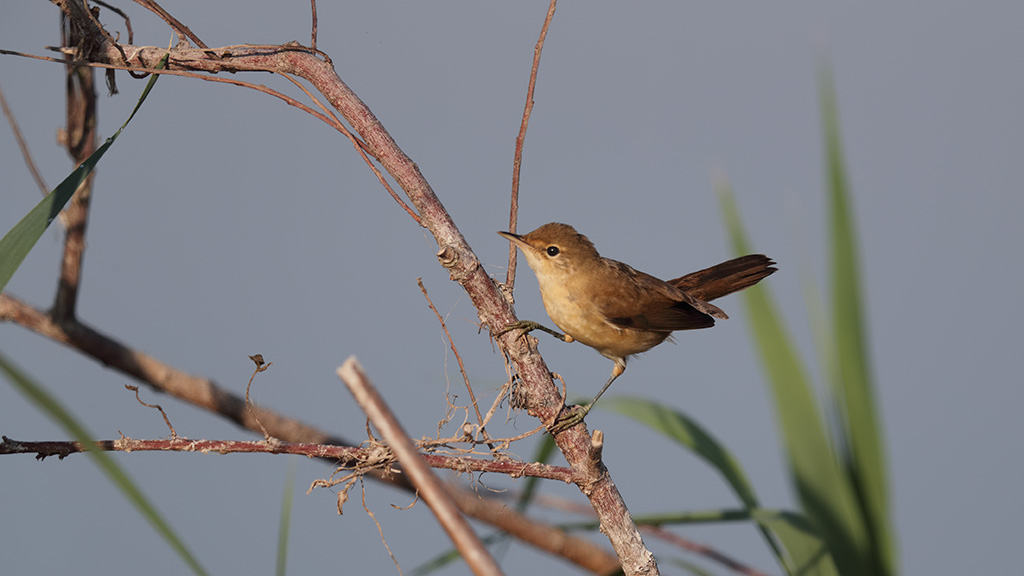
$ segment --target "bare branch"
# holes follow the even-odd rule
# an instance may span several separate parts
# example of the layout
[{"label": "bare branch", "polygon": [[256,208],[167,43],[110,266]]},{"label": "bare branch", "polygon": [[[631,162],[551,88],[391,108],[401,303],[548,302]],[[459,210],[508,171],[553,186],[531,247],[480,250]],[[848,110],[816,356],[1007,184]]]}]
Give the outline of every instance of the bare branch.
[{"label": "bare branch", "polygon": [[[212,381],[182,372],[146,354],[128,347],[76,321],[59,326],[50,316],[7,294],[0,294],[0,320],[13,322],[54,341],[67,345],[115,370],[168,394],[219,415],[249,430],[260,431],[246,409],[244,399],[218,386]],[[467,515],[488,523],[520,540],[553,554],[564,557],[597,574],[604,574],[618,564],[614,556],[588,540],[569,535],[558,529],[525,517],[502,503],[449,483],[448,491]],[[272,436],[293,443],[303,443],[309,446],[309,456],[320,456],[312,450],[324,450],[323,457],[332,465],[359,457],[359,448],[349,448],[350,442],[265,408],[253,408]],[[433,466],[459,471],[492,472],[515,476],[534,476],[576,483],[578,475],[570,469],[539,464],[527,464],[511,460],[482,460],[426,455],[425,459]],[[413,490],[402,475],[373,474],[378,481],[406,490]],[[269,451],[269,443],[261,442],[252,443]],[[282,442],[276,449],[287,450],[287,442]],[[338,452],[332,452],[323,446],[334,446]]]},{"label": "bare branch", "polygon": [[[179,436],[162,439],[137,439],[123,437],[118,440],[95,440],[100,450],[129,452],[162,451],[192,452],[226,454],[233,453],[254,453],[293,454],[324,459],[336,464],[340,462],[342,466],[350,466],[357,462],[366,461],[374,450],[368,448],[323,444],[278,441],[194,440]],[[518,477],[536,477],[570,483],[574,478],[574,472],[569,468],[509,459],[495,460],[425,454],[421,457],[430,467],[470,473],[492,473]],[[55,455],[62,459],[71,454],[89,451],[89,446],[77,441],[16,441],[4,436],[0,448],[0,455],[19,454],[36,454],[38,460]]]}]

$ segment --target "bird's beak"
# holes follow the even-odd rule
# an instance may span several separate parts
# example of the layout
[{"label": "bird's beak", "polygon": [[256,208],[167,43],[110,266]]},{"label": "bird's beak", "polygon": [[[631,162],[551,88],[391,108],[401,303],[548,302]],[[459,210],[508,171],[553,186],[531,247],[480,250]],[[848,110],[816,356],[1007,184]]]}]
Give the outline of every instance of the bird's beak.
[{"label": "bird's beak", "polygon": [[523,238],[522,236],[508,232],[502,231],[496,232],[501,236],[507,239],[522,249],[524,249],[530,246]]}]

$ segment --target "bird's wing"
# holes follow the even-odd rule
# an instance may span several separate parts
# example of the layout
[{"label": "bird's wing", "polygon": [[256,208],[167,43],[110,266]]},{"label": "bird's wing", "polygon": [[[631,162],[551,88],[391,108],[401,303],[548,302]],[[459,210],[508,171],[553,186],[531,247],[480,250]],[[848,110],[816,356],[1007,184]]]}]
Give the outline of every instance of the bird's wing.
[{"label": "bird's wing", "polygon": [[620,262],[606,261],[610,268],[609,273],[627,279],[616,284],[625,289],[614,295],[607,291],[595,291],[599,296],[593,304],[608,322],[620,327],[667,332],[710,327],[714,325],[714,317],[727,318],[724,312],[712,305],[697,299],[678,289],[654,277],[635,270]]}]

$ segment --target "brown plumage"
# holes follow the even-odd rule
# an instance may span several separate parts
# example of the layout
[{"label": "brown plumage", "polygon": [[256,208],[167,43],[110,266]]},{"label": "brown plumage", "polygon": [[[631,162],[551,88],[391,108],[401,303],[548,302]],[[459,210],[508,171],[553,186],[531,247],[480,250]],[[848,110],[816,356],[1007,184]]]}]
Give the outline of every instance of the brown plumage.
[{"label": "brown plumage", "polygon": [[[553,321],[566,335],[555,334],[568,341],[578,340],[615,362],[611,377],[594,400],[623,372],[629,356],[646,351],[666,340],[673,331],[713,327],[716,318],[727,319],[727,315],[710,301],[750,286],[775,272],[774,262],[762,254],[744,256],[666,282],[617,261],[602,257],[588,238],[566,224],[548,223],[525,235],[498,232],[519,247],[537,277],[545,308]],[[521,323],[500,333],[516,327],[533,329],[540,326],[535,323]]]}]

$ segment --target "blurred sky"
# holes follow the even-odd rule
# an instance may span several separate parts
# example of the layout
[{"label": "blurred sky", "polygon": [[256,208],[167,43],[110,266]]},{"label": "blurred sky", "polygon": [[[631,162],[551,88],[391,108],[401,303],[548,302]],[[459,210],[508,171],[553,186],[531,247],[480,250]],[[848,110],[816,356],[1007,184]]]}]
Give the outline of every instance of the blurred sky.
[{"label": "blurred sky", "polygon": [[[545,46],[523,167],[520,231],[551,221],[571,222],[605,254],[660,277],[674,277],[730,257],[711,176],[727,173],[755,248],[777,259],[781,271],[766,282],[808,359],[813,354],[805,292],[808,278],[827,288],[818,66],[827,59],[833,68],[862,251],[873,361],[887,438],[902,570],[907,574],[1005,573],[1019,562],[1024,394],[1015,362],[1022,349],[1022,194],[1024,5],[1005,1],[888,3],[562,2]],[[437,245],[383,191],[344,137],[274,98],[234,87],[166,76],[98,168],[79,316],[101,332],[241,394],[253,368],[246,355],[260,353],[275,364],[253,384],[257,402],[359,442],[365,421],[333,371],[354,353],[415,437],[434,435],[445,408],[444,390],[465,397],[455,361],[415,282],[420,276],[451,329],[478,394],[491,399],[505,377],[501,357],[473,325],[475,310],[433,257]],[[537,3],[413,2],[319,3],[319,46],[422,170],[491,274],[504,279],[508,243],[494,233],[506,229],[512,157],[533,49],[547,7]],[[289,568],[295,573],[393,573],[374,523],[353,499],[339,518],[333,493],[304,489],[330,471],[318,462],[264,455],[120,454],[116,456],[213,573],[268,573],[273,565],[279,505],[288,468],[298,468]],[[184,566],[84,456],[38,463],[26,455],[0,458],[0,553],[8,574],[84,572],[181,574]],[[717,301],[733,318],[711,330],[687,333],[633,362],[609,393],[658,399],[691,415],[733,450],[768,507],[793,507],[769,397],[752,348],[740,298]],[[606,432],[605,459],[634,514],[735,507],[737,502],[714,471],[649,431],[609,411],[594,410],[587,423]],[[164,423],[123,388],[125,378],[15,325],[0,325],[0,349],[64,401],[98,438],[163,437]],[[54,137],[63,120],[63,67],[4,55],[0,60],[0,82],[50,187],[71,170]],[[166,8],[212,46],[309,40],[308,2],[165,2]],[[398,512],[412,497],[369,482],[366,499],[406,571],[447,548],[447,541],[423,505]],[[59,43],[57,11],[49,2],[11,2],[0,22],[0,47],[42,54]],[[44,309],[52,301],[63,240],[57,230],[45,234],[7,289]],[[612,365],[582,345],[565,345],[541,335],[541,351],[577,397],[593,395]],[[12,226],[40,199],[6,125],[0,138],[5,193],[0,204],[0,231]],[[689,526],[676,530],[773,574],[779,571],[750,526]],[[5,383],[0,386],[0,433],[21,440],[64,439],[65,435]],[[255,436],[167,397],[144,391],[143,397],[163,404],[180,434],[195,438],[251,439]],[[106,138],[125,120],[144,84],[118,73],[121,95],[100,100],[100,133]],[[510,573],[568,571],[566,565],[517,544],[500,557]],[[546,321],[532,273],[522,264],[516,295],[519,317]],[[166,46],[171,32],[130,2],[136,44]],[[675,556],[724,570],[648,538],[668,574]],[[536,422],[521,414],[491,433],[528,431]],[[545,493],[586,503],[574,488],[545,482]],[[486,475],[486,488],[517,491],[523,482]],[[238,76],[298,94],[282,79],[265,75]],[[526,459],[536,446],[533,438],[512,450]],[[101,19],[126,37],[116,18],[103,9]],[[465,574],[458,564],[441,573]]]}]

